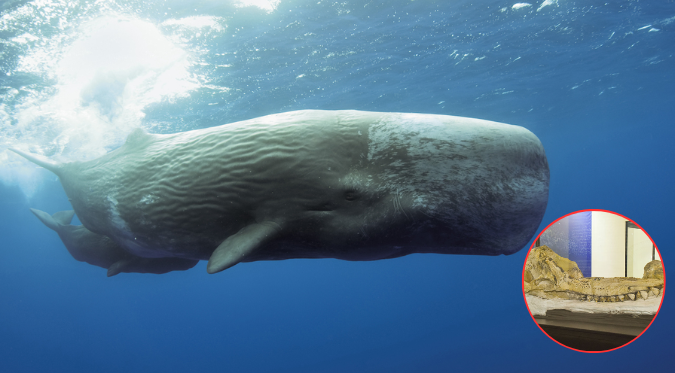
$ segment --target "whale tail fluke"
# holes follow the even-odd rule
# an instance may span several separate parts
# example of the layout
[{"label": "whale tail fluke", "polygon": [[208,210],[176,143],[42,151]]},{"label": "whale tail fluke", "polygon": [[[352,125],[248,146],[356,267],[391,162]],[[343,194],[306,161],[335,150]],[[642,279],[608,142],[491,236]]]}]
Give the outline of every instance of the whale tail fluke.
[{"label": "whale tail fluke", "polygon": [[146,273],[161,274],[170,272],[187,270],[195,266],[200,260],[168,257],[160,258],[144,258],[132,255],[122,248],[109,237],[92,232],[81,225],[74,226],[70,224],[75,214],[74,210],[61,211],[50,215],[43,211],[31,208],[31,212],[48,227],[57,232],[69,253],[77,260],[107,269],[107,276],[111,277],[121,273]]},{"label": "whale tail fluke", "polygon": [[49,170],[54,173],[58,176],[61,168],[59,164],[43,156],[35,154],[29,154],[14,148],[9,148],[7,149],[38,165]]},{"label": "whale tail fluke", "polygon": [[59,228],[65,225],[69,225],[70,224],[75,213],[73,210],[61,211],[51,215],[43,211],[31,208],[31,212],[44,224],[51,229],[58,232]]}]

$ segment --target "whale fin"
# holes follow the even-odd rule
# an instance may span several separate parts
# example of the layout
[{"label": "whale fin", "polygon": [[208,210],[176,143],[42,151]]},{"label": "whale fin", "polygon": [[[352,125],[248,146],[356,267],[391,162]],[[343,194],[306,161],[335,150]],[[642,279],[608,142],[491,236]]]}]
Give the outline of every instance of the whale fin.
[{"label": "whale fin", "polygon": [[7,148],[11,151],[36,164],[51,171],[59,176],[60,169],[60,165],[53,161],[52,161],[46,157],[40,155],[34,154],[29,154],[13,148]]},{"label": "whale fin", "polygon": [[48,227],[53,230],[58,231],[59,227],[70,224],[74,215],[74,210],[62,211],[58,212],[50,216],[49,214],[43,211],[31,208],[30,207],[30,211],[44,224]]},{"label": "whale fin", "polygon": [[242,259],[273,238],[281,231],[281,227],[276,223],[269,221],[252,224],[241,229],[240,231],[224,240],[214,251],[209,260],[206,271],[210,274],[216,273],[231,267],[239,263]]},{"label": "whale fin", "polygon": [[169,257],[161,258],[153,258],[132,257],[119,260],[108,267],[107,277],[111,277],[123,272],[126,273],[143,273],[162,274],[174,271],[178,271],[187,270],[195,266],[198,262],[198,260],[178,258]]},{"label": "whale fin", "polygon": [[52,218],[58,223],[62,225],[70,225],[75,213],[73,210],[65,210],[67,211],[62,211],[52,214]]},{"label": "whale fin", "polygon": [[123,259],[114,263],[108,267],[107,272],[107,277],[111,277],[116,275],[122,272],[129,264],[129,260],[127,259]]}]

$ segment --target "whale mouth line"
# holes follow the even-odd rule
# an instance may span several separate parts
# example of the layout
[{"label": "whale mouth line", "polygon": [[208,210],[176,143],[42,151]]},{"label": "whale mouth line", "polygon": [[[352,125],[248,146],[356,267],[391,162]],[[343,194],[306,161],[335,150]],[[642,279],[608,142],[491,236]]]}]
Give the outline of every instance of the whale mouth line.
[{"label": "whale mouth line", "polygon": [[331,212],[336,210],[336,208],[330,204],[324,204],[322,205],[310,207],[307,208],[306,211],[313,212]]}]

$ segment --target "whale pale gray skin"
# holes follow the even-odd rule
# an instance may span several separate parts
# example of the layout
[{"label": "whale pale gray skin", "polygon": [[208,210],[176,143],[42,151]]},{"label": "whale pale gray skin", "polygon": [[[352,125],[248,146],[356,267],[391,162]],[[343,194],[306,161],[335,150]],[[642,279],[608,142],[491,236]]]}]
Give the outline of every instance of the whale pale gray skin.
[{"label": "whale pale gray skin", "polygon": [[80,260],[109,269],[109,275],[124,272],[160,273],[190,268],[199,260],[208,260],[207,272],[216,273],[241,262],[303,258],[334,258],[348,260],[376,260],[420,253],[496,255],[514,253],[525,246],[538,228],[546,208],[550,175],[544,149],[535,135],[521,127],[477,119],[440,115],[420,114],[305,110],[267,116],[226,125],[168,135],[148,134],[139,129],[132,133],[122,147],[92,161],[57,164],[42,156],[13,151],[57,174],[83,227],[69,226],[70,219],[35,211],[42,222],[58,232],[71,254]]}]

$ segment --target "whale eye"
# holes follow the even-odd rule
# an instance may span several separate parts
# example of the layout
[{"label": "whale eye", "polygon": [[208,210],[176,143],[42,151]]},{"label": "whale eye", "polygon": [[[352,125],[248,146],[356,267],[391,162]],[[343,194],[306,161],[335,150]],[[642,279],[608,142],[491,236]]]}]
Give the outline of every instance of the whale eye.
[{"label": "whale eye", "polygon": [[345,192],[344,196],[346,200],[351,201],[356,200],[358,196],[356,192],[351,190]]}]

